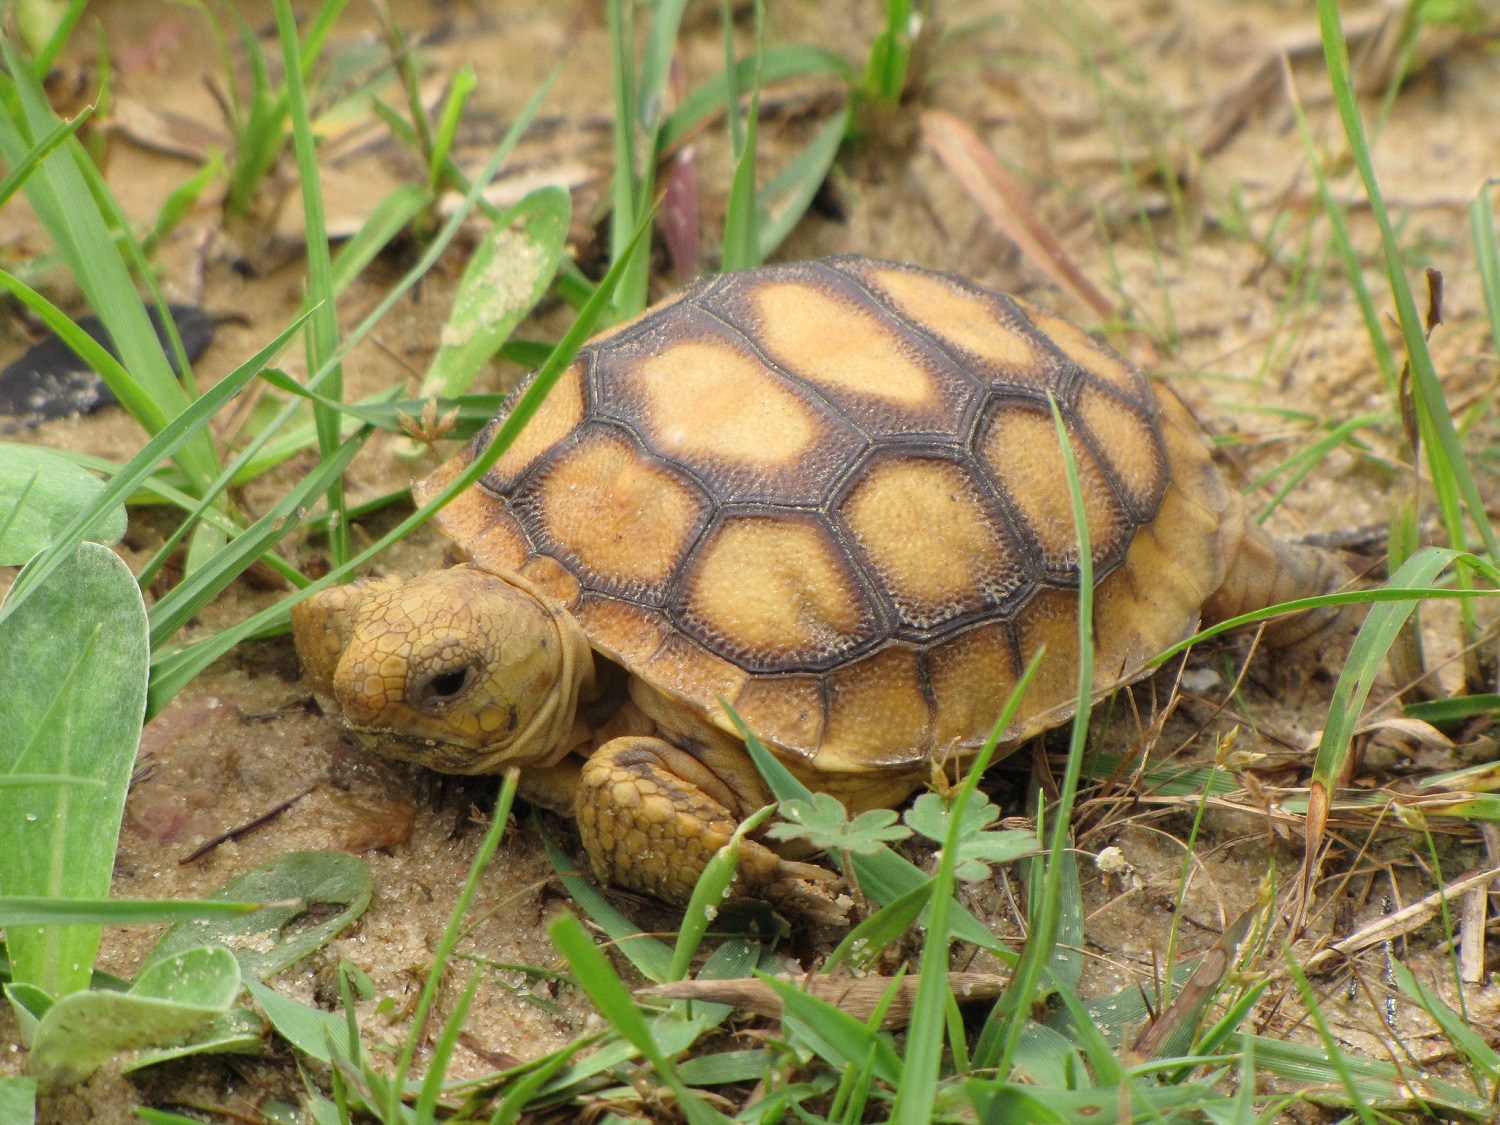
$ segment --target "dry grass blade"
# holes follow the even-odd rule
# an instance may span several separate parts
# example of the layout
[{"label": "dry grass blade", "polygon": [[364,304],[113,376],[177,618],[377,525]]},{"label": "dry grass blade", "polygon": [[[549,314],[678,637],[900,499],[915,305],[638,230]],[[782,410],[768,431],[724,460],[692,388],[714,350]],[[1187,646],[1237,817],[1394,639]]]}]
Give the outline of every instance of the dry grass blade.
[{"label": "dry grass blade", "polygon": [[923,136],[943,163],[1001,232],[1011,239],[1048,278],[1104,320],[1117,314],[1113,303],[1084,275],[1049,228],[1037,214],[1016,183],[966,124],[945,111],[930,108],[922,114]]},{"label": "dry grass blade", "polygon": [[[1229,84],[1208,108],[1205,124],[1199,132],[1197,147],[1202,157],[1209,157],[1226,147],[1256,111],[1265,109],[1266,103],[1285,87],[1279,76],[1285,64],[1322,54],[1321,30],[1313,19],[1265,36],[1254,48],[1254,55],[1241,70],[1241,76]],[[1352,48],[1383,44],[1382,49],[1361,56],[1360,88],[1366,92],[1383,87],[1392,75],[1392,47],[1400,38],[1389,34],[1392,28],[1398,28],[1405,17],[1388,5],[1350,15],[1344,26],[1346,40]],[[1319,99],[1326,104],[1328,95]]]},{"label": "dry grass blade", "polygon": [[1202,956],[1197,967],[1174,999],[1140,1034],[1120,1057],[1131,1065],[1138,1065],[1159,1055],[1170,1041],[1183,1035],[1191,1036],[1209,1002],[1225,980],[1234,965],[1239,948],[1250,928],[1255,910],[1243,913]]},{"label": "dry grass blade", "polygon": [[[780,1019],[783,1007],[780,994],[758,977],[719,980],[697,979],[661,984],[637,990],[636,997],[721,1003],[773,1019]],[[867,1021],[886,1000],[893,978],[889,976],[841,977],[813,975],[803,978],[781,978],[798,985],[803,991],[842,1010],[860,1021]],[[969,972],[949,972],[948,987],[959,1004],[996,1000],[1007,978],[998,975]],[[883,1013],[880,1029],[902,1028],[910,1022],[919,983],[914,976],[905,976],[897,983],[895,995]]]},{"label": "dry grass blade", "polygon": [[1303,963],[1303,970],[1310,973],[1326,970],[1341,957],[1350,957],[1363,950],[1409,933],[1426,924],[1435,917],[1447,902],[1461,898],[1474,888],[1483,887],[1500,876],[1500,867],[1462,873],[1440,890],[1394,913],[1381,916],[1343,939],[1318,952]]}]

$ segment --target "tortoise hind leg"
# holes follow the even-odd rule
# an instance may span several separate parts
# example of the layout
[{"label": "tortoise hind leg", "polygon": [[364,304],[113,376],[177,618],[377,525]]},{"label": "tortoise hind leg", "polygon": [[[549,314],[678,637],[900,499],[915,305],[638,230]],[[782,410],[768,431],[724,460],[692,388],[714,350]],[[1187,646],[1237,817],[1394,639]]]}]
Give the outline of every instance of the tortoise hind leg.
[{"label": "tortoise hind leg", "polygon": [[[698,759],[659,737],[623,736],[605,743],[585,761],[574,807],[582,839],[598,880],[640,891],[674,902],[687,903],[706,864],[734,833],[739,821],[732,809],[740,804],[731,789]],[[824,868],[784,859],[758,841],[747,839],[741,845],[737,884],[744,894],[765,898],[794,915],[832,922],[845,921],[832,899],[813,885],[836,878]]]},{"label": "tortoise hind leg", "polygon": [[[1343,563],[1328,551],[1272,537],[1251,519],[1242,515],[1243,529],[1235,546],[1228,552],[1227,567],[1222,585],[1203,604],[1202,617],[1207,625],[1262,608],[1297,599],[1333,592],[1346,584],[1350,576]],[[1322,632],[1344,628],[1350,607],[1327,606],[1273,619],[1267,623],[1263,642],[1275,648],[1294,646]]]}]

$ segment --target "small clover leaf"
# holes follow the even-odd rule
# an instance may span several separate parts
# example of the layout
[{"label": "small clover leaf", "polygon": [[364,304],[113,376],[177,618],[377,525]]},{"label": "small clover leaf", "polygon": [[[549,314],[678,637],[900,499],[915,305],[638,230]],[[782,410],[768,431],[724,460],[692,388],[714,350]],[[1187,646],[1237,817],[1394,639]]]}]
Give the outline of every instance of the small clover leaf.
[{"label": "small clover leaf", "polygon": [[[1030,830],[986,831],[987,827],[999,819],[1000,811],[983,794],[973,794],[966,803],[960,823],[955,870],[956,877],[967,882],[981,881],[991,875],[989,863],[1007,863],[1037,849],[1036,834]],[[922,835],[940,844],[945,843],[951,818],[951,805],[935,792],[919,796],[905,816],[906,824]]]},{"label": "small clover leaf", "polygon": [[[937,793],[927,792],[918,797],[905,815],[905,822],[915,831],[941,845],[946,840],[951,812],[950,803]],[[1000,818],[1000,811],[984,794],[975,792],[966,803],[960,829],[960,837],[965,838],[982,831]]]},{"label": "small clover leaf", "polygon": [[781,813],[788,823],[779,823],[767,828],[767,835],[777,840],[805,840],[815,848],[837,850],[859,855],[874,855],[887,843],[904,839],[911,835],[911,829],[897,823],[898,817],[894,811],[886,809],[869,810],[850,820],[844,807],[836,798],[824,793],[815,793],[810,800],[793,799],[782,802]]}]

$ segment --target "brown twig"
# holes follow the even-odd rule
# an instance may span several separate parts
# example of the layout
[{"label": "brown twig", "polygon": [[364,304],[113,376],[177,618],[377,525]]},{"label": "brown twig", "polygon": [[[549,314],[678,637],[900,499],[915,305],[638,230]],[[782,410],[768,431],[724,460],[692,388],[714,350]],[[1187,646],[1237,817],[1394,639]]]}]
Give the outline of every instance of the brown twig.
[{"label": "brown twig", "polygon": [[180,865],[187,865],[201,858],[224,843],[242,838],[274,820],[311,793],[318,787],[314,784],[302,792],[278,804],[245,824],[229,830],[207,841],[178,861]]},{"label": "brown twig", "polygon": [[1424,925],[1434,917],[1445,902],[1462,897],[1472,888],[1484,886],[1500,876],[1500,868],[1490,868],[1461,874],[1440,890],[1394,913],[1382,916],[1310,957],[1303,966],[1307,972],[1324,971],[1341,957],[1349,957],[1365,949],[1408,933]]},{"label": "brown twig", "polygon": [[1117,313],[1113,303],[1086,277],[1033,208],[1020,188],[967,125],[944,110],[928,109],[922,115],[923,136],[944,164],[999,230],[1009,238],[1049,279],[1101,318],[1108,318]]}]

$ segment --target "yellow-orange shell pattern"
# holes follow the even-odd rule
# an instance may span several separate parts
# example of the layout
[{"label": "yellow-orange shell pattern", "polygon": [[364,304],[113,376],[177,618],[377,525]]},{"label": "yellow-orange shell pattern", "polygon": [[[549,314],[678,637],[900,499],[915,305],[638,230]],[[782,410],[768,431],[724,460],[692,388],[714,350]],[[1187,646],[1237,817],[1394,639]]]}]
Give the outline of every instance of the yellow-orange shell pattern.
[{"label": "yellow-orange shell pattern", "polygon": [[[987,734],[1028,658],[1045,643],[1049,656],[1011,737],[1057,723],[1076,695],[1078,557],[1069,494],[1051,403],[1061,412],[1082,486],[1098,592],[1095,625],[1100,688],[1139,676],[1143,660],[1194,629],[1200,604],[1224,576],[1223,516],[1232,504],[1185,409],[1108,348],[1058,317],[955,277],[853,256],[722,275],[702,282],[584,348],[511,449],[439,517],[440,526],[481,566],[521,572],[575,611],[595,648],[728,730],[716,697],[727,697],[759,733],[811,769],[831,774],[914,767],[930,754],[975,747]],[[469,464],[507,416],[505,410],[466,450],[417,489],[426,497]]]}]

